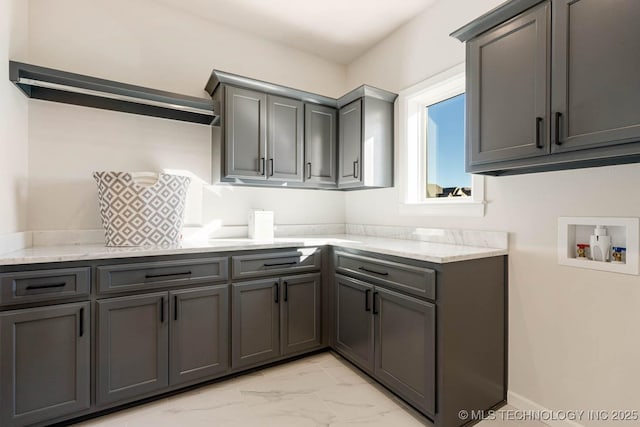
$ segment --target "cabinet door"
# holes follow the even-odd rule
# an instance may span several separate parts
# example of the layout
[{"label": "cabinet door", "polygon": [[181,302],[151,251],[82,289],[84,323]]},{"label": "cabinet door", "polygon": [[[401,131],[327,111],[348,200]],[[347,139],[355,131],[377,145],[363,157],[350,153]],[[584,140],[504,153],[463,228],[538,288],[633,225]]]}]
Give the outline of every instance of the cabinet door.
[{"label": "cabinet door", "polygon": [[232,365],[233,369],[249,366],[270,360],[280,355],[279,325],[280,284],[278,279],[267,279],[249,282],[233,284],[232,309]]},{"label": "cabinet door", "polygon": [[287,277],[281,280],[282,291],[281,316],[281,338],[283,355],[295,353],[319,347],[321,343],[321,316],[320,291],[321,283],[320,274]]},{"label": "cabinet door", "polygon": [[373,298],[373,306],[375,321],[375,375],[393,390],[419,408],[433,415],[435,411],[435,306],[428,302],[376,287]]},{"label": "cabinet door", "polygon": [[29,425],[73,413],[90,407],[90,307],[89,302],[3,312],[0,316],[0,419],[0,425],[8,427]]},{"label": "cabinet door", "polygon": [[340,353],[363,369],[372,372],[374,367],[374,332],[371,302],[373,286],[364,282],[336,275],[336,335],[335,340],[336,348]]},{"label": "cabinet door", "polygon": [[168,387],[168,362],[169,314],[167,308],[168,296],[166,292],[107,299],[97,301],[98,312],[97,343],[97,403],[102,404],[114,402],[135,397]]},{"label": "cabinet door", "polygon": [[225,94],[225,113],[224,117],[225,147],[225,176],[231,178],[243,178],[255,180],[266,180],[266,110],[267,96],[263,93],[227,86]]},{"label": "cabinet door", "polygon": [[287,98],[268,95],[268,115],[267,174],[269,180],[303,182],[303,124],[304,115],[302,102]]},{"label": "cabinet door", "polygon": [[229,366],[228,356],[229,344],[228,331],[229,327],[228,310],[228,285],[219,285],[188,290],[174,291],[169,294],[172,303],[170,345],[170,383],[174,385],[202,378],[209,378],[225,372]]},{"label": "cabinet door", "polygon": [[554,115],[553,151],[557,152],[636,141],[640,140],[640,58],[640,26],[640,2],[633,0],[602,1],[594,0],[553,0],[553,84],[552,111]]},{"label": "cabinet door", "polygon": [[307,103],[305,106],[305,168],[304,172],[305,176],[305,181],[309,183],[326,184],[336,184],[337,160],[336,149],[337,125],[337,114],[336,110],[330,107]]},{"label": "cabinet door", "polygon": [[361,161],[362,139],[362,100],[358,99],[340,109],[339,114],[339,168],[338,185],[357,183],[361,181]]},{"label": "cabinet door", "polygon": [[550,38],[549,32],[550,6],[547,2],[524,13],[502,25],[479,36],[468,43],[468,74],[467,97],[468,121],[467,164],[472,165],[544,155],[549,153],[549,115],[548,111]]}]

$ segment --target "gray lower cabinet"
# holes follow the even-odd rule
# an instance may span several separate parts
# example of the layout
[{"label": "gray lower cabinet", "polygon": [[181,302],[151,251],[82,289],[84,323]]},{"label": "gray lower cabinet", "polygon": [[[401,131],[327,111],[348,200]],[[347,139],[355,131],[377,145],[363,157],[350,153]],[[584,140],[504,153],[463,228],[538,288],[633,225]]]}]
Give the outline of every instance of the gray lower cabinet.
[{"label": "gray lower cabinet", "polygon": [[268,133],[267,144],[267,179],[272,181],[303,182],[303,148],[304,107],[302,102],[287,98],[268,95],[267,100]]},{"label": "gray lower cabinet", "polygon": [[361,182],[362,178],[361,170],[362,166],[362,100],[358,99],[343,107],[339,111],[339,164],[338,185],[341,186],[357,184]]},{"label": "gray lower cabinet", "polygon": [[319,273],[300,276],[288,277],[281,280],[282,291],[281,314],[281,332],[280,336],[283,355],[297,353],[319,347],[321,343],[321,276]]},{"label": "gray lower cabinet", "polygon": [[90,304],[85,302],[19,310],[8,311],[0,314],[0,401],[0,425],[7,427],[12,426],[25,426],[72,414],[90,407],[90,341]]},{"label": "gray lower cabinet", "polygon": [[99,405],[125,400],[166,388],[169,384],[169,360],[168,356],[169,332],[168,292],[148,294],[97,300],[97,340],[96,367],[97,393],[96,400]]},{"label": "gray lower cabinet", "polygon": [[242,283],[232,283],[232,365],[234,369],[253,365],[277,358],[280,354],[279,325],[279,305],[280,299],[279,290],[280,284],[279,279],[265,279]]},{"label": "gray lower cabinet", "polygon": [[336,109],[330,107],[309,103],[305,103],[305,135],[304,140],[305,162],[305,182],[313,184],[319,184],[336,185],[337,175],[337,113]]},{"label": "gray lower cabinet", "polygon": [[224,175],[228,178],[241,178],[255,180],[262,180],[266,179],[267,95],[256,91],[227,86],[225,93],[225,106],[223,119],[224,141]]},{"label": "gray lower cabinet", "polygon": [[547,2],[471,40],[467,45],[469,74],[468,74],[467,101],[469,124],[467,147],[467,166],[543,155],[547,155],[549,151],[549,93],[548,76],[550,64],[550,27],[551,7]]},{"label": "gray lower cabinet", "polygon": [[228,311],[229,295],[228,285],[219,285],[194,289],[174,291],[170,292],[171,308],[170,349],[170,384],[174,385],[223,374],[229,367],[229,326]]},{"label": "gray lower cabinet", "polygon": [[554,115],[553,152],[560,152],[612,145],[640,140],[640,78],[640,55],[640,30],[638,26],[640,19],[640,3],[636,0],[619,0],[608,2],[589,0],[553,0],[553,74],[552,111]]},{"label": "gray lower cabinet", "polygon": [[435,305],[430,303],[376,286],[373,296],[373,313],[375,320],[375,362],[374,373],[377,378],[419,409],[433,415],[435,411]]},{"label": "gray lower cabinet", "polygon": [[335,346],[338,351],[361,368],[371,373],[374,369],[374,320],[372,314],[372,300],[373,286],[364,282],[339,275],[336,275],[336,297],[335,301],[336,329]]}]

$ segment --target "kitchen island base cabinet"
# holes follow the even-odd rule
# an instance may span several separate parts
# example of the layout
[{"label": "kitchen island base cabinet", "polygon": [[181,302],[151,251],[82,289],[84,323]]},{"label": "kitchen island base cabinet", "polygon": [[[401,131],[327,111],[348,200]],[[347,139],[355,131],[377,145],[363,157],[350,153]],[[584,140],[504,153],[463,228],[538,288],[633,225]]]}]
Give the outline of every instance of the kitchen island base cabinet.
[{"label": "kitchen island base cabinet", "polygon": [[169,316],[167,308],[168,298],[166,292],[106,299],[97,301],[98,315],[97,333],[98,337],[97,356],[97,404],[105,404],[120,401],[156,391],[160,391],[169,385],[168,345],[169,341]]},{"label": "kitchen island base cabinet", "polygon": [[75,413],[90,408],[90,306],[88,302],[10,311],[0,314],[0,375],[0,424],[4,427],[24,426]]},{"label": "kitchen island base cabinet", "polygon": [[228,330],[229,323],[228,318],[228,285],[220,285],[194,289],[174,291],[170,293],[170,299],[172,303],[170,345],[170,385],[175,385],[203,378],[209,378],[222,374],[228,370],[229,335]]}]

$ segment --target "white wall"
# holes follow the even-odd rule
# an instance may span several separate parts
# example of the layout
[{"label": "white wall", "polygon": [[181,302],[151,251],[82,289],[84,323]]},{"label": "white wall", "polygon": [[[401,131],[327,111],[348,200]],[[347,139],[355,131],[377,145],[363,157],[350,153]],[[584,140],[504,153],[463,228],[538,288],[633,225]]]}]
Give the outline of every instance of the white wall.
[{"label": "white wall", "polygon": [[[101,0],[88,2],[81,0],[30,0],[29,61],[36,64],[119,81],[197,96],[207,96],[203,89],[211,72],[215,68],[330,96],[339,96],[345,92],[346,68],[311,55],[209,22],[154,1]],[[211,129],[207,126],[39,101],[30,101],[29,127],[29,185],[28,228],[32,230],[76,229],[100,228],[95,186],[90,173],[95,170],[152,170],[171,169],[186,170],[207,181],[211,174]],[[246,224],[248,208],[274,209],[276,224],[344,223],[344,197],[342,193],[305,190],[286,190],[242,188],[216,185],[205,188],[202,209],[202,224],[221,221],[223,225]]]},{"label": "white wall", "polygon": [[[486,179],[487,211],[485,218],[456,218],[400,216],[396,202],[399,198],[396,188],[347,193],[346,222],[353,223],[501,230],[510,231],[509,282],[510,303],[509,338],[509,374],[510,390],[550,409],[638,409],[640,344],[637,331],[640,324],[640,282],[637,277],[563,267],[556,263],[557,216],[640,216],[640,207],[637,184],[640,177],[640,164],[576,170]],[[464,46],[447,35],[455,29],[499,4],[503,0],[448,0],[439,2],[348,67],[348,83],[364,82],[397,92],[464,60]]]},{"label": "white wall", "polygon": [[28,106],[26,97],[9,81],[8,64],[9,59],[19,60],[25,57],[27,52],[27,37],[28,3],[20,0],[0,0],[0,69],[0,234],[22,231],[26,228],[26,216],[28,128],[27,120]]}]

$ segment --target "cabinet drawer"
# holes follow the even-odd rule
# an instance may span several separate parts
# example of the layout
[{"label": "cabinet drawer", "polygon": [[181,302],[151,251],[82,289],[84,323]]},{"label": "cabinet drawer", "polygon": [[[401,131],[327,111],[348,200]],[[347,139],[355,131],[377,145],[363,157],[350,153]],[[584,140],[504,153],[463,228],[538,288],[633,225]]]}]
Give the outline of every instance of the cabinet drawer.
[{"label": "cabinet drawer", "polygon": [[20,272],[4,273],[0,274],[0,305],[9,305],[61,299],[82,296],[88,296],[90,292],[90,268],[78,268],[43,270]]},{"label": "cabinet drawer", "polygon": [[430,299],[435,299],[436,272],[431,269],[394,262],[358,255],[351,254],[339,251],[335,251],[335,264],[337,272],[353,276],[362,279],[371,280],[375,283],[380,283],[407,293]]},{"label": "cabinet drawer", "polygon": [[321,266],[321,249],[317,248],[305,248],[301,249],[281,251],[258,254],[234,256],[232,258],[233,271],[231,276],[235,279],[241,279],[254,277],[298,273],[303,272],[320,270]]},{"label": "cabinet drawer", "polygon": [[99,293],[103,294],[182,285],[204,282],[214,282],[223,281],[228,278],[228,261],[226,257],[218,257],[193,260],[181,260],[102,266],[97,268],[97,283]]}]

